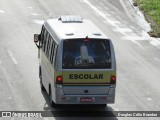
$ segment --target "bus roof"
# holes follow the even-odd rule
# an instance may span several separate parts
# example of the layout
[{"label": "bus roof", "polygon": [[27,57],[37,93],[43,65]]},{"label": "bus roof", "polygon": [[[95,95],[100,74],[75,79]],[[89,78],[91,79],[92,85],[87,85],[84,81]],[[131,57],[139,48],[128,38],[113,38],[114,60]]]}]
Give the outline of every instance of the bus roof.
[{"label": "bus roof", "polygon": [[56,35],[59,39],[60,40],[66,39],[81,38],[87,38],[85,37],[92,38],[107,39],[106,35],[93,24],[90,20],[84,19],[82,20],[84,21],[76,22],[71,21],[65,22],[61,21],[63,20],[57,19],[51,19],[47,20],[44,24],[49,31],[52,35]]}]

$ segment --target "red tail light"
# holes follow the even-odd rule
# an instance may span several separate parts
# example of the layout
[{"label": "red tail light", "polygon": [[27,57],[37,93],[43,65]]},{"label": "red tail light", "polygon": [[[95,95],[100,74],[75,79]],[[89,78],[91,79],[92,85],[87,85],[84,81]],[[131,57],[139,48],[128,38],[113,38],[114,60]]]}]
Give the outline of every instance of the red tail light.
[{"label": "red tail light", "polygon": [[88,39],[88,35],[87,37],[83,39],[83,42],[89,42],[91,40]]},{"label": "red tail light", "polygon": [[91,40],[87,39],[84,39],[83,42],[89,42]]},{"label": "red tail light", "polygon": [[57,76],[56,80],[56,84],[62,84],[63,82],[63,77],[61,76]]},{"label": "red tail light", "polygon": [[111,78],[110,83],[112,84],[116,84],[116,76],[115,75],[111,75]]}]

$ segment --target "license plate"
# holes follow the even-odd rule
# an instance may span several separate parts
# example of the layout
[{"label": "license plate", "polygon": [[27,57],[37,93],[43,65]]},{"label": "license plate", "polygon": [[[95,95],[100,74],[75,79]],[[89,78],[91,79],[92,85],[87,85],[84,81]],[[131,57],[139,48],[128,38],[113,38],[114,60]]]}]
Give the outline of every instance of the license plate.
[{"label": "license plate", "polygon": [[88,97],[83,97],[85,98],[80,98],[80,102],[92,102],[92,98]]}]

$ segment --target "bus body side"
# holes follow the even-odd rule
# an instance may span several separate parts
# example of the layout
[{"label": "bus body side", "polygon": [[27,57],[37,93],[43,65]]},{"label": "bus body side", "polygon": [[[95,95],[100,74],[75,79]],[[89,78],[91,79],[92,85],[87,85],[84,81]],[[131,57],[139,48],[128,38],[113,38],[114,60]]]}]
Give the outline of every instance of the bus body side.
[{"label": "bus body side", "polygon": [[[40,74],[42,85],[45,89],[48,94],[50,95],[50,90],[53,92],[51,92],[52,94],[52,99],[55,103],[56,95],[55,79],[56,69],[56,61],[55,63],[56,59],[57,51],[58,47],[58,43],[56,41],[56,36],[51,35],[51,34],[45,25],[43,25],[41,33],[41,37],[40,58],[39,57],[40,62],[39,67],[40,65]],[[50,46],[48,50],[48,56],[46,55],[47,51],[47,49],[48,45]],[[48,42],[50,38],[50,44],[48,44]]]}]

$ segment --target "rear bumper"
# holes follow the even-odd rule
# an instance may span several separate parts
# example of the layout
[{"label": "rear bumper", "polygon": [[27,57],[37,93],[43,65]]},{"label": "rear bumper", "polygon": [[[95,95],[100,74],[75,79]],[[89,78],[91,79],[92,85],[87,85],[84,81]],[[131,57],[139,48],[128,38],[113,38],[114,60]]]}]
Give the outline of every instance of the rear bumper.
[{"label": "rear bumper", "polygon": [[[63,91],[63,89],[58,87],[56,90],[56,98],[55,100],[57,101],[53,101],[57,104],[113,104],[115,101],[115,87],[111,87],[107,95],[97,95],[99,94],[93,95],[95,94],[89,95],[67,95],[67,94],[65,95]],[[82,98],[90,98],[93,100],[90,102],[81,102],[80,98],[81,99]]]}]

